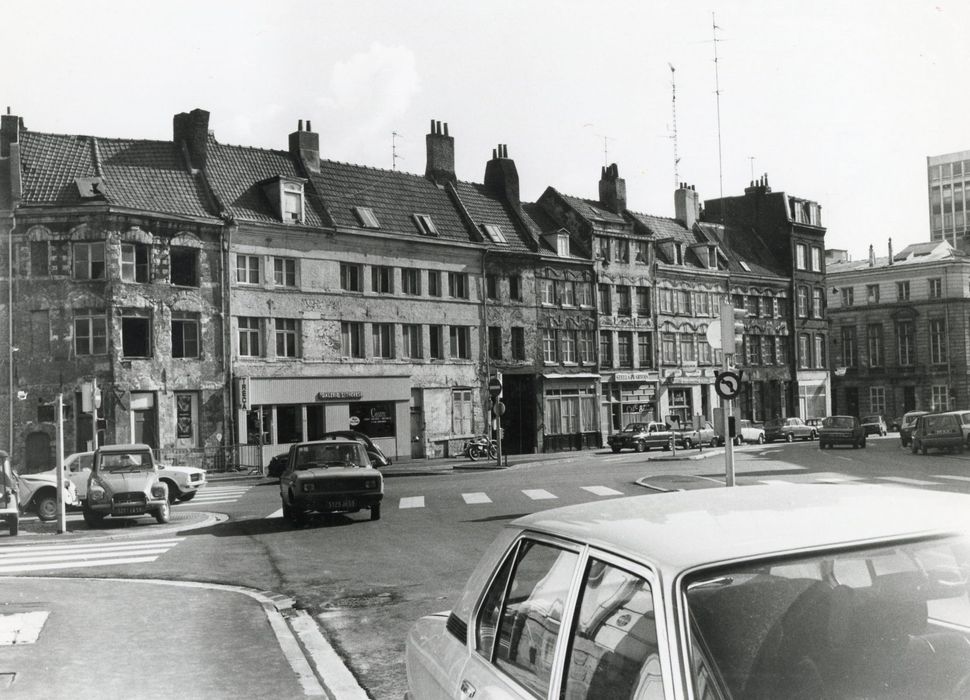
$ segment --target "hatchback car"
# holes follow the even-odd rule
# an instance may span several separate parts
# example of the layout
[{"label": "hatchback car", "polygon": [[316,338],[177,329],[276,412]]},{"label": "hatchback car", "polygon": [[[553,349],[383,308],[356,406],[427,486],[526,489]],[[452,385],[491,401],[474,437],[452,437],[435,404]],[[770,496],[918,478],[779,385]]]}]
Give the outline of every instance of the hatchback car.
[{"label": "hatchback car", "polygon": [[840,416],[830,416],[824,419],[818,431],[819,449],[831,448],[835,445],[850,445],[854,448],[865,448],[867,434],[859,419],[854,416]]},{"label": "hatchback car", "polygon": [[100,524],[105,517],[153,515],[159,524],[169,522],[171,512],[167,485],[160,479],[159,469],[154,460],[152,449],[146,444],[105,445],[95,451],[94,458],[86,489],[86,498],[83,505],[83,516],[86,523],[92,527]]},{"label": "hatchback car", "polygon": [[970,552],[970,500],[967,496],[894,487],[829,485],[764,485],[676,492],[596,502],[539,512],[513,521],[488,548],[451,610],[421,618],[406,639],[407,697],[414,700],[559,698],[584,699],[865,698],[964,698],[970,667],[970,601],[967,593]]},{"label": "hatchback car", "polygon": [[372,439],[367,435],[358,431],[352,430],[339,430],[325,433],[318,439],[341,438],[355,440],[364,445],[372,465],[377,468],[389,466],[393,463]]},{"label": "hatchback car", "polygon": [[965,443],[962,426],[958,417],[955,413],[931,413],[918,417],[912,431],[910,443],[910,449],[913,454],[919,452],[925,456],[930,449],[963,452]]},{"label": "hatchback car", "polygon": [[928,414],[928,411],[921,411],[916,410],[905,413],[900,420],[899,433],[902,448],[909,446],[913,428],[919,416]]},{"label": "hatchback car", "polygon": [[878,414],[873,414],[862,417],[861,423],[867,435],[873,434],[881,436],[885,436],[888,431],[888,426],[883,416]]},{"label": "hatchback car", "polygon": [[795,417],[768,420],[764,425],[765,441],[770,442],[776,440],[783,440],[787,442],[791,442],[796,439],[807,440],[811,440],[817,438],[817,431],[815,427],[806,424],[801,418]]},{"label": "hatchback car", "polygon": [[635,422],[627,425],[620,431],[609,436],[607,441],[613,453],[618,453],[623,449],[632,449],[637,452],[649,451],[652,447],[659,447],[664,450],[669,449],[674,433],[667,424],[660,422]]}]

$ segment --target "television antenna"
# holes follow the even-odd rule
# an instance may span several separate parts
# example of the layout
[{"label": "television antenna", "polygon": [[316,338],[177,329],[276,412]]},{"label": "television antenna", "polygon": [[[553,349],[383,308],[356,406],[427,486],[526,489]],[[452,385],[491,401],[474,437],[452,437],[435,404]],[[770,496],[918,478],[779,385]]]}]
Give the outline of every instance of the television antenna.
[{"label": "television antenna", "polygon": [[396,131],[392,131],[392,170],[396,170],[396,164],[398,159],[403,157],[398,155],[396,151],[396,139],[402,135]]},{"label": "television antenna", "polygon": [[680,187],[679,168],[678,142],[677,125],[676,94],[675,68],[672,64],[668,62],[671,73],[672,101],[672,133],[670,137],[673,142],[675,188]]},{"label": "television antenna", "polygon": [[716,23],[715,13],[712,12],[713,45],[714,57],[715,88],[716,102],[717,128],[718,152],[719,178],[719,188],[720,198],[723,199],[723,177],[722,154],[721,120],[720,113],[720,98],[717,45],[719,41],[718,34],[719,27]]}]

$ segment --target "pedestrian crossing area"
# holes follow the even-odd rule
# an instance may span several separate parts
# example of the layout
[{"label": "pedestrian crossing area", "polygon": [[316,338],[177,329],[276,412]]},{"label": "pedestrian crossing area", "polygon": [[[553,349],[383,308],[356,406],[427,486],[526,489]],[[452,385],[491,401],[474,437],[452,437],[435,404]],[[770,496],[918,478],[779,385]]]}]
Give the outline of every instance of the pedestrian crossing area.
[{"label": "pedestrian crossing area", "polygon": [[236,484],[214,485],[210,483],[204,486],[191,500],[181,502],[174,504],[177,506],[205,506],[217,504],[224,504],[236,502],[252,488],[253,484]]},{"label": "pedestrian crossing area", "polygon": [[151,563],[185,539],[184,537],[151,539],[104,541],[100,542],[80,541],[55,544],[35,544],[4,546],[0,547],[0,575],[117,565]]}]

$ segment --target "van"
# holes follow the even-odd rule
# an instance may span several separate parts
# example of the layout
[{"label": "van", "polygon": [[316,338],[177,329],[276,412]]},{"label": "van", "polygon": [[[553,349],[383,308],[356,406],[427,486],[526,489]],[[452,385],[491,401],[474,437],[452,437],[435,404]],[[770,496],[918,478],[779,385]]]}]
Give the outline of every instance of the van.
[{"label": "van", "polygon": [[932,413],[919,416],[913,428],[910,447],[913,454],[919,452],[925,456],[928,449],[933,449],[963,452],[965,441],[962,424],[956,413]]},{"label": "van", "polygon": [[928,414],[927,411],[914,410],[905,413],[900,422],[899,432],[901,445],[904,449],[909,446],[913,429],[919,416]]},{"label": "van", "polygon": [[956,410],[947,412],[950,413],[955,414],[960,422],[963,433],[964,443],[965,447],[970,447],[970,410]]}]

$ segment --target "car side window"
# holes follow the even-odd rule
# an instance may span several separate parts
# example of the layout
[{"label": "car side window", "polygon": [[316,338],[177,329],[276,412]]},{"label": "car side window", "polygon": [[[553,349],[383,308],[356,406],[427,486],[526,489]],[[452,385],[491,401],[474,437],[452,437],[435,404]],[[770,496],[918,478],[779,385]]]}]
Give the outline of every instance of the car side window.
[{"label": "car side window", "polygon": [[662,699],[664,695],[652,593],[649,583],[640,577],[591,557],[584,576],[576,618],[571,632],[561,696],[562,700],[578,700],[586,698],[637,699]]},{"label": "car side window", "polygon": [[[578,559],[578,554],[545,543],[527,540],[521,543],[504,590],[504,599],[500,607],[491,658],[493,663],[517,682],[539,696],[545,696],[548,690],[556,646],[567,597]],[[487,631],[487,619],[496,610],[491,589],[485,599],[493,607],[484,604],[480,616],[480,626]],[[500,574],[493,583],[493,590],[500,586],[503,578]]]}]

